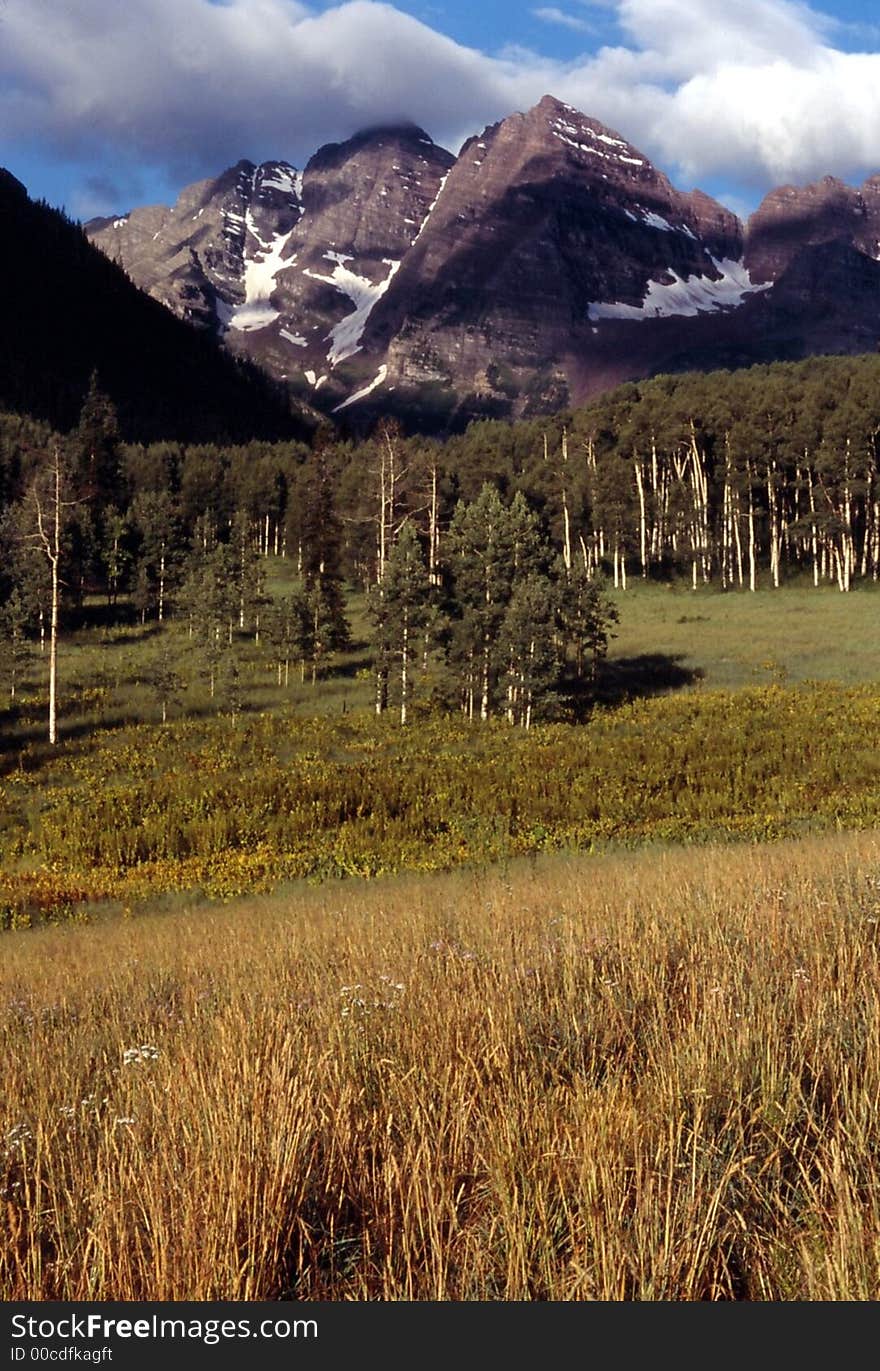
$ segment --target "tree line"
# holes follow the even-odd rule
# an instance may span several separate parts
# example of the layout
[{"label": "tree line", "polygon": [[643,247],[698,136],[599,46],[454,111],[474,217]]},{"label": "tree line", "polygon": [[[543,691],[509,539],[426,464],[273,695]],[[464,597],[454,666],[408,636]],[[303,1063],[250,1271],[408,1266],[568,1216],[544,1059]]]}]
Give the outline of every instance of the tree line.
[{"label": "tree line", "polygon": [[[633,579],[686,577],[689,584],[752,591],[795,575],[845,591],[880,574],[880,358],[868,355],[663,378],[621,387],[590,405],[546,419],[516,424],[479,422],[447,442],[405,435],[395,421],[381,421],[368,440],[352,441],[325,425],[310,443],[257,441],[242,444],[124,443],[114,406],[94,375],[76,426],[63,436],[24,416],[0,417],[0,605],[10,696],[29,646],[76,622],[88,597],[102,595],[111,610],[121,595],[144,623],[175,616],[203,649],[212,694],[219,681],[235,698],[235,634],[248,634],[270,654],[282,684],[294,668],[315,680],[350,640],[345,597],[351,587],[366,593],[374,660],[376,709],[411,714],[413,691],[477,719],[500,714],[523,726],[553,709],[562,689],[587,680],[602,656],[612,621],[601,578],[624,590]],[[268,557],[284,558],[294,571],[292,590],[274,599],[264,592]]]},{"label": "tree line", "polygon": [[[37,639],[49,665],[49,741],[57,740],[57,648],[59,632],[80,622],[88,603],[102,596],[111,615],[124,607],[144,624],[175,619],[197,651],[211,700],[220,694],[235,715],[244,701],[237,645],[246,637],[259,647],[285,686],[293,668],[314,682],[352,640],[346,604],[350,582],[366,592],[378,714],[393,707],[405,725],[416,693],[424,704],[461,709],[471,719],[501,715],[524,728],[556,711],[560,686],[589,680],[604,653],[614,613],[597,582],[559,558],[545,527],[520,492],[507,501],[488,482],[474,501],[458,500],[449,518],[437,460],[417,462],[395,425],[381,425],[362,473],[362,500],[340,513],[340,491],[352,470],[329,430],[310,449],[294,444],[253,446],[223,451],[163,444],[139,449],[122,444],[114,407],[94,377],[76,429],[63,438],[31,423],[9,419],[2,425],[2,537],[6,553],[0,580],[9,695],[14,703],[20,672]],[[166,717],[168,703],[183,684],[171,640],[160,635],[151,673]],[[265,571],[270,555],[292,563],[284,593],[268,595]]]}]

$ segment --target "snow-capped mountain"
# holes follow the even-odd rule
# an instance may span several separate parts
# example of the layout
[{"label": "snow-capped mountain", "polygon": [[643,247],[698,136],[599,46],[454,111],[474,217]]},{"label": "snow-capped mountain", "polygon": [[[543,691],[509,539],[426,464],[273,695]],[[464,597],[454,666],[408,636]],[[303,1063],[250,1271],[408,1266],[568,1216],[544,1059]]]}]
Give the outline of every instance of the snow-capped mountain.
[{"label": "snow-capped mountain", "polygon": [[475,413],[521,415],[580,400],[613,384],[662,371],[875,349],[880,339],[880,176],[855,190],[829,177],[814,187],[773,190],[747,225],[703,192],[682,193],[621,135],[549,96],[527,113],[513,115],[466,142],[456,159],[415,126],[375,129],[319,150],[301,173],[286,163],[239,164],[218,178],[187,188],[173,208],[155,207],[85,225],[90,238],[124,266],[134,281],[178,313],[214,329],[231,350],[249,355],[310,400],[343,417],[394,409],[435,427]]}]

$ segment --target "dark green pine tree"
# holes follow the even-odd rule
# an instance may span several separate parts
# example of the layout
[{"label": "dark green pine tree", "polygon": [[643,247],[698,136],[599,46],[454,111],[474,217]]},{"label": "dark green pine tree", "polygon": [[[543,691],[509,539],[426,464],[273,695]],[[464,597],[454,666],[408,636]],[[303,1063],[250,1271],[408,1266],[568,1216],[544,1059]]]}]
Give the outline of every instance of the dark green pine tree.
[{"label": "dark green pine tree", "polygon": [[167,491],[146,489],[136,495],[129,508],[128,517],[135,534],[135,586],[143,618],[154,607],[159,624],[165,620],[169,592],[177,585],[180,556],[180,522],[173,496]]},{"label": "dark green pine tree", "polygon": [[111,596],[114,582],[125,559],[120,544],[123,532],[116,518],[127,504],[123,481],[123,465],[120,433],[116,412],[111,399],[100,389],[97,374],[93,372],[77,426],[71,436],[72,486],[77,503],[73,520],[70,577],[81,602],[87,583],[94,578]]},{"label": "dark green pine tree", "polygon": [[545,574],[550,555],[538,524],[522,493],[518,492],[509,508],[504,505],[496,488],[485,484],[479,496],[471,504],[460,503],[454,514],[445,545],[451,568],[455,623],[449,657],[459,678],[461,700],[468,717],[488,718],[499,703],[499,682],[506,665],[499,649],[499,632],[515,586],[531,577]]},{"label": "dark green pine tree", "polygon": [[601,663],[607,654],[608,644],[612,625],[619,621],[618,611],[608,596],[603,582],[590,576],[582,562],[574,562],[568,575],[560,576],[559,623],[568,648],[572,656],[576,683],[583,681],[588,661],[591,679],[595,680]]},{"label": "dark green pine tree", "polygon": [[351,642],[350,628],[345,611],[344,583],[341,568],[342,528],[335,506],[332,481],[323,447],[319,446],[315,456],[314,476],[305,491],[302,521],[302,536],[303,550],[302,573],[312,619],[313,637],[312,674],[314,680],[322,663],[331,653],[344,650]]},{"label": "dark green pine tree", "polygon": [[266,606],[263,616],[263,635],[266,648],[277,673],[277,685],[289,686],[291,662],[298,662],[300,666],[300,680],[304,680],[306,662],[313,659],[313,620],[307,592],[300,581],[285,595],[273,600]]},{"label": "dark green pine tree", "polygon": [[10,704],[15,705],[17,694],[31,657],[31,642],[28,631],[36,624],[39,609],[46,601],[47,580],[42,562],[22,536],[23,510],[14,508],[0,511],[0,548],[4,549],[0,563],[0,669],[3,675],[3,686],[8,689]]},{"label": "dark green pine tree", "polygon": [[557,686],[561,668],[557,631],[558,603],[557,587],[546,576],[530,575],[515,584],[503,619],[499,636],[499,654],[504,663],[503,683],[505,712],[510,723],[528,730],[534,722],[552,714],[558,706]]},{"label": "dark green pine tree", "polygon": [[234,626],[237,620],[239,606],[234,555],[228,544],[218,543],[206,550],[197,542],[193,549],[180,593],[181,606],[189,621],[189,636],[198,642],[205,665],[211,699],[215,698],[218,683],[222,676],[224,659],[235,652]]}]

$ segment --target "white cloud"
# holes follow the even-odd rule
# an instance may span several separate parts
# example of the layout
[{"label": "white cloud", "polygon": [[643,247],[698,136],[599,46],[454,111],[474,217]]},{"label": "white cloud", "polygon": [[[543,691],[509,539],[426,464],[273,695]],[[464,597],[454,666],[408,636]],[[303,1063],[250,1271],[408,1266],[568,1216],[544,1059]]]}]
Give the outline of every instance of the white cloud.
[{"label": "white cloud", "polygon": [[[612,0],[623,42],[565,63],[513,47],[491,56],[465,47],[388,4],[354,0],[318,12],[296,0],[135,0],[7,0],[0,16],[0,125],[4,159],[15,172],[15,144],[36,146],[125,186],[133,182],[125,167],[155,167],[177,182],[215,173],[239,158],[285,157],[300,164],[321,142],[343,139],[364,125],[406,118],[424,125],[435,139],[456,151],[464,137],[551,92],[618,129],[674,176],[698,183],[713,178],[751,189],[833,173],[850,177],[880,169],[880,53],[847,53],[832,46],[835,23],[795,0],[740,0],[724,7],[715,0]],[[550,6],[538,11],[546,18],[581,21],[568,9]]]},{"label": "white cloud", "polygon": [[532,12],[535,16],[543,21],[563,26],[579,32],[591,33],[595,32],[595,27],[587,20],[564,11],[555,6],[535,8]]}]

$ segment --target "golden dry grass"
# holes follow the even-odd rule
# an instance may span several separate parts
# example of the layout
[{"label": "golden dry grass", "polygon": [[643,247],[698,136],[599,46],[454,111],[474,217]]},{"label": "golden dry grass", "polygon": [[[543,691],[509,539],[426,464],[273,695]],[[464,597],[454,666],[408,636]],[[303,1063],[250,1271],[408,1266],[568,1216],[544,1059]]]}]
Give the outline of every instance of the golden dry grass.
[{"label": "golden dry grass", "polygon": [[865,833],[781,844],[523,862],[506,869],[297,889],[285,896],[103,924],[4,934],[0,994],[3,1059],[0,1292],[6,1299],[255,1299],[508,1300],[875,1299],[880,1291],[880,966],[880,834]]}]

